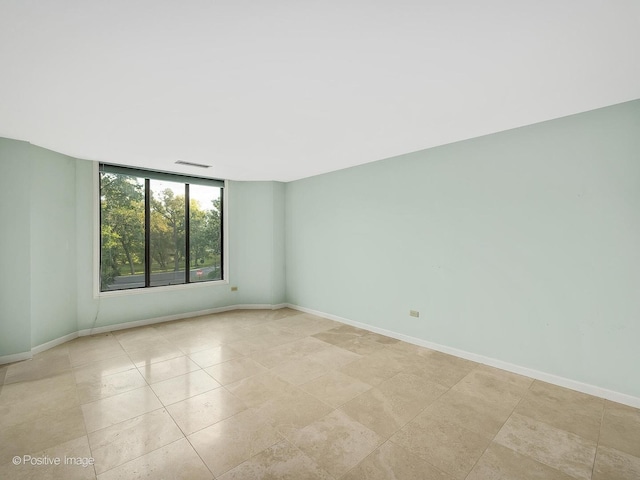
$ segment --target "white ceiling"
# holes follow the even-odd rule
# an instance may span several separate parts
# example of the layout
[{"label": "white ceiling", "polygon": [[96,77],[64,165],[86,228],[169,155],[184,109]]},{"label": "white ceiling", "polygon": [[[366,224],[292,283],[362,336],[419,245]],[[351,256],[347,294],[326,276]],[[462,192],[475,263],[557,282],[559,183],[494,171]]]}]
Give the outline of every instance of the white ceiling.
[{"label": "white ceiling", "polygon": [[[640,98],[640,1],[634,0],[467,0],[289,0],[0,0],[0,136],[23,140],[76,157],[237,180],[291,180],[584,111]],[[174,165],[176,159],[213,165],[207,170]]]}]

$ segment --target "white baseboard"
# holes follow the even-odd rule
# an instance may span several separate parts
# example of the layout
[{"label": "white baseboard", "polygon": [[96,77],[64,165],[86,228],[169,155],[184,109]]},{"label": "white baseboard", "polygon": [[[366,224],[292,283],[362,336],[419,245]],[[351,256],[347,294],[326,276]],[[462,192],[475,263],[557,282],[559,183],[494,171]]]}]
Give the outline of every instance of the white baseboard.
[{"label": "white baseboard", "polygon": [[273,309],[284,308],[286,304],[275,305],[265,304],[240,304],[203,310],[153,318],[143,320],[110,325],[88,329],[78,330],[78,336],[85,336],[98,334],[125,329],[184,319],[236,310],[259,309]]},{"label": "white baseboard", "polygon": [[258,309],[271,310],[276,310],[285,308],[289,305],[285,303],[275,304],[274,305],[268,304],[243,304],[234,306],[234,310]]},{"label": "white baseboard", "polygon": [[190,318],[235,310],[251,310],[255,309],[272,310],[286,308],[287,304],[239,304],[198,311],[141,320],[80,330],[34,347],[29,351],[10,355],[0,356],[0,365],[31,359],[34,355],[81,336],[86,336],[149,325]]},{"label": "white baseboard", "polygon": [[33,355],[30,351],[26,352],[23,352],[15,354],[0,356],[0,365],[31,359]]},{"label": "white baseboard", "polygon": [[497,368],[570,389],[630,406],[640,409],[640,398],[600,387],[522,366],[485,356],[435,343],[366,324],[323,312],[287,303],[286,307],[343,323],[410,343]]},{"label": "white baseboard", "polygon": [[109,325],[84,329],[78,331],[78,336],[88,336],[120,330],[167,322],[218,313],[235,309],[235,306],[227,306],[204,310],[151,318],[142,320]]},{"label": "white baseboard", "polygon": [[50,341],[34,347],[31,350],[31,354],[34,355],[74,339],[78,337],[78,332],[74,332],[69,334]]}]

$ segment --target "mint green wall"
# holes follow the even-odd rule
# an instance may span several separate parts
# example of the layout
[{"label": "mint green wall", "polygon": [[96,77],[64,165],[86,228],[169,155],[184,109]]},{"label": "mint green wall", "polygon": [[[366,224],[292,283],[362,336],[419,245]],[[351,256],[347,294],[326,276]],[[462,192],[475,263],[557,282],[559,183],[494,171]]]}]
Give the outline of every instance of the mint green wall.
[{"label": "mint green wall", "polygon": [[30,228],[31,290],[31,345],[38,345],[77,331],[76,312],[76,253],[75,230],[76,226],[75,205],[75,159],[39,147],[31,146],[30,159],[31,164],[30,189],[27,189],[31,202]]},{"label": "mint green wall", "polygon": [[[229,273],[230,284],[239,286],[238,292],[231,292],[229,284],[209,284],[188,289],[96,298],[93,291],[95,211],[94,162],[75,159],[19,141],[0,138],[0,223],[2,230],[0,237],[0,271],[10,273],[0,276],[0,356],[28,352],[34,347],[76,331],[153,318],[184,314],[238,304],[271,304],[275,297],[274,290],[284,292],[284,275],[276,275],[276,262],[282,271],[284,251],[274,246],[275,231],[284,236],[284,186],[275,182],[228,182],[228,238],[230,260]],[[280,304],[285,298],[282,292],[277,300]]]},{"label": "mint green wall", "polygon": [[28,158],[29,144],[0,138],[0,355],[18,354],[30,350],[31,344],[31,297],[30,285],[31,267],[30,244],[30,208],[31,202],[29,195],[25,195],[25,185],[29,185],[31,167]]},{"label": "mint green wall", "polygon": [[[289,183],[286,188],[286,289],[288,302],[418,338],[635,396],[640,396],[640,347],[640,101],[636,101]],[[408,316],[409,308],[420,311],[419,320]]]},{"label": "mint green wall", "polygon": [[236,303],[278,304],[284,302],[284,276],[282,259],[284,255],[283,246],[275,243],[279,235],[283,236],[284,226],[284,185],[277,182],[231,182],[229,204],[237,210],[229,215],[230,241],[230,265],[233,270],[230,280],[231,284],[238,287]]},{"label": "mint green wall", "polygon": [[95,190],[93,178],[94,172],[93,162],[77,160],[76,165],[75,186],[74,190],[76,197],[75,205],[76,227],[74,231],[77,251],[76,256],[76,292],[77,296],[76,309],[76,317],[79,330],[90,328],[97,322],[98,308],[98,300],[93,298],[93,294],[94,246],[94,219],[93,215],[94,203],[93,195]]},{"label": "mint green wall", "polygon": [[285,184],[280,182],[272,182],[274,199],[273,238],[273,272],[271,304],[276,305],[286,302],[286,270],[285,255],[286,251],[285,230]]},{"label": "mint green wall", "polygon": [[0,355],[29,351],[32,347],[77,331],[75,277],[76,272],[74,192],[75,180],[75,159],[19,141],[0,139],[0,204],[2,232],[0,236],[0,273]]}]

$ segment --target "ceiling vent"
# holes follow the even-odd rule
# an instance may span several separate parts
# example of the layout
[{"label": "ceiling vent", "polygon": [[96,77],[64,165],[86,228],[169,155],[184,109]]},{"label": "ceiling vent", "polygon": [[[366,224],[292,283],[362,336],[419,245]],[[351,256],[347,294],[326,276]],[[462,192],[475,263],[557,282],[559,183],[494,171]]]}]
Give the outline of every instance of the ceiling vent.
[{"label": "ceiling vent", "polygon": [[212,165],[208,165],[196,163],[185,161],[180,160],[175,162],[175,164],[201,168],[210,168],[211,166]]}]

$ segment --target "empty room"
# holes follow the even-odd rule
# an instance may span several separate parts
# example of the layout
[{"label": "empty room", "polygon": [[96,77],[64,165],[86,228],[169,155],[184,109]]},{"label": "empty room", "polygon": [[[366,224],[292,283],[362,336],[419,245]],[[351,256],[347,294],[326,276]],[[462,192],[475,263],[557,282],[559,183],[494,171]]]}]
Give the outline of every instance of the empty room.
[{"label": "empty room", "polygon": [[0,0],[0,479],[238,479],[639,480],[640,465],[640,3],[631,0],[501,1],[244,1],[214,0],[160,1]]}]

